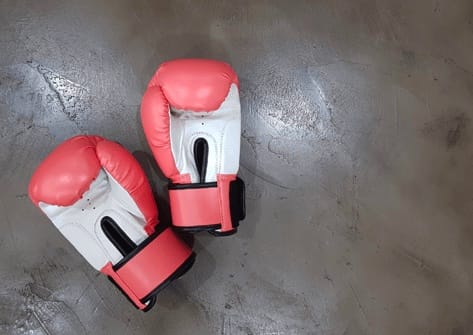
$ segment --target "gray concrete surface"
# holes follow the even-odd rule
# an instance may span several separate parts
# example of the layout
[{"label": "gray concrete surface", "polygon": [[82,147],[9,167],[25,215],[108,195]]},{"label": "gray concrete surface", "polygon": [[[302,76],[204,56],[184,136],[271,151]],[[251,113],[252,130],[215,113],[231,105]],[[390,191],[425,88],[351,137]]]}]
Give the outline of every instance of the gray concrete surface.
[{"label": "gray concrete surface", "polygon": [[[470,178],[473,164],[473,3],[469,1],[224,1],[4,1],[0,1],[0,334],[346,334],[431,334],[464,335],[473,333],[473,183]],[[160,295],[157,308],[146,314],[135,310],[106,279],[95,272],[30,202],[26,193],[30,175],[42,158],[64,139],[79,133],[96,133],[120,141],[140,159],[161,198],[165,197],[165,181],[150,158],[138,117],[140,98],[157,64],[175,57],[210,57],[230,61],[241,77],[243,120],[241,174],[247,183],[248,213],[237,236],[226,238],[197,234],[194,246],[199,255],[193,270]],[[165,221],[169,216],[164,198],[160,209]]]}]

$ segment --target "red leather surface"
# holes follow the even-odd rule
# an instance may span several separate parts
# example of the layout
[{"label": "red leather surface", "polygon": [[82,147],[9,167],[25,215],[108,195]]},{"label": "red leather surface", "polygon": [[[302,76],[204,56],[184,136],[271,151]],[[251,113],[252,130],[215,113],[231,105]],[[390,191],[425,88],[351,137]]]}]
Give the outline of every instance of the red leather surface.
[{"label": "red leather surface", "polygon": [[29,196],[33,203],[37,206],[40,201],[54,205],[66,206],[71,205],[76,202],[89,187],[91,182],[95,179],[99,172],[100,168],[100,164],[97,159],[95,150],[96,146],[103,138],[96,136],[87,136],[81,135],[70,138],[61,144],[45,158],[35,171],[31,179],[28,190]]},{"label": "red leather surface", "polygon": [[238,84],[238,79],[236,73],[228,64],[219,61],[203,59],[179,59],[163,63],[152,78],[142,100],[141,111],[142,122],[145,134],[154,156],[164,174],[175,183],[189,183],[191,178],[187,175],[180,175],[176,167],[170,140],[170,106],[176,109],[183,109],[191,111],[212,111],[218,109],[228,94],[231,84]]},{"label": "red leather surface", "polygon": [[98,143],[96,149],[96,153],[101,165],[131,196],[144,216],[146,221],[146,230],[148,234],[152,233],[157,222],[158,210],[148,181],[144,172],[139,164],[133,156],[118,143],[105,140]]},{"label": "red leather surface", "polygon": [[179,172],[177,169],[171,147],[170,132],[169,105],[160,88],[158,87],[151,87],[145,92],[141,106],[141,114],[143,129],[149,145],[158,164],[163,174],[173,181],[177,183],[180,177]]},{"label": "red leather surface", "polygon": [[141,167],[131,154],[118,144],[97,136],[80,135],[69,139],[61,144],[38,166],[31,179],[29,187],[29,195],[35,206],[41,201],[52,205],[67,206],[76,202],[89,188],[102,166],[121,184],[134,200],[144,216],[147,223],[145,229],[148,234],[152,233],[157,222],[157,209],[150,186]]},{"label": "red leather surface", "polygon": [[172,219],[173,220],[172,224],[177,227],[190,227],[206,225],[220,224],[222,219],[221,212],[221,208],[218,202],[219,196],[219,191],[217,187],[213,187],[211,188],[201,188],[174,190],[169,189],[169,197]]},{"label": "red leather surface", "polygon": [[173,108],[196,111],[212,111],[218,109],[228,94],[231,83],[238,85],[238,79],[236,74],[230,65],[220,61],[205,59],[178,59],[163,63],[149,83],[148,87],[160,87],[164,95]]},{"label": "red leather surface", "polygon": [[229,198],[230,190],[230,182],[236,179],[236,175],[232,175],[218,174],[217,177],[217,183],[219,192],[218,197],[219,201],[219,205],[221,209],[221,231],[224,232],[229,231],[233,229],[231,218],[230,205],[230,196]]},{"label": "red leather surface", "polygon": [[142,303],[141,302],[138,296],[133,292],[132,288],[128,286],[126,282],[113,270],[113,266],[109,261],[101,270],[101,272],[106,275],[112,277],[115,282],[125,293],[132,302],[140,309],[145,309],[146,305]]},{"label": "red leather surface", "polygon": [[111,275],[108,269],[106,274],[112,276],[115,280],[125,291],[131,297],[135,297],[142,299],[172,275],[187,259],[191,255],[192,251],[170,228],[167,228],[142,250],[119,269]]}]

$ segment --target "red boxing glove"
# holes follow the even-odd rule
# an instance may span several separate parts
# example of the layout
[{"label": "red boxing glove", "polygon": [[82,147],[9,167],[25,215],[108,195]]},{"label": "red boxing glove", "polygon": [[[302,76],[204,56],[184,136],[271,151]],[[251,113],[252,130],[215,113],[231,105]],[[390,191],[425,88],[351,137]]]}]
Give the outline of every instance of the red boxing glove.
[{"label": "red boxing glove", "polygon": [[237,74],[228,64],[214,60],[198,59],[180,59],[163,63],[152,78],[142,100],[141,114],[145,135],[157,162],[163,173],[170,179],[169,194],[173,226],[188,231],[206,230],[216,235],[228,235],[236,232],[239,222],[245,217],[244,184],[237,176],[239,164],[241,117]]},{"label": "red boxing glove", "polygon": [[29,195],[34,204],[44,212],[59,230],[93,267],[107,275],[138,308],[147,311],[154,305],[157,293],[169,283],[183,274],[192,266],[195,256],[192,251],[171,229],[158,224],[157,209],[149,184],[143,171],[133,156],[118,144],[96,136],[76,136],[59,145],[39,166],[33,175],[29,187]]}]

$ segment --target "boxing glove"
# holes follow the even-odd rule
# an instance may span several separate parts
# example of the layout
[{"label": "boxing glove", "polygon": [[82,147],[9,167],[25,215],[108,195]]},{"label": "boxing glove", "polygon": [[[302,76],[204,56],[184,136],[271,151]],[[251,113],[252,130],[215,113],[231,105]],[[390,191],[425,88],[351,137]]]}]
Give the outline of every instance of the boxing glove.
[{"label": "boxing glove", "polygon": [[133,303],[137,308],[147,311],[154,305],[157,293],[173,280],[185,273],[193,265],[194,255],[190,248],[168,227],[158,224],[158,213],[151,189],[143,171],[133,156],[118,144],[97,136],[76,136],[62,143],[41,163],[32,176],[29,186],[29,196],[33,203],[41,209],[63,235],[93,267],[108,276]]},{"label": "boxing glove", "polygon": [[157,162],[164,175],[171,180],[168,189],[173,226],[188,231],[206,230],[216,235],[228,235],[236,232],[240,220],[245,218],[244,183],[237,175],[239,164],[241,122],[238,78],[235,72],[228,64],[214,60],[198,59],[177,59],[162,64],[152,78],[142,99],[141,112],[142,123],[148,143]]}]

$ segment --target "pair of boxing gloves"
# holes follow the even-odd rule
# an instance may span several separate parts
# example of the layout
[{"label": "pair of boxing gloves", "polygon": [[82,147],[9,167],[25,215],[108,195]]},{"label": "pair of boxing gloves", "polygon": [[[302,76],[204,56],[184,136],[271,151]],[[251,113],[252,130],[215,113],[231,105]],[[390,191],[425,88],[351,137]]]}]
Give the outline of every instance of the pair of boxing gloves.
[{"label": "pair of boxing gloves", "polygon": [[240,220],[244,219],[244,184],[237,176],[239,162],[241,117],[237,75],[228,64],[213,60],[195,59],[181,59],[167,62],[161,65],[150,82],[142,100],[141,111],[142,124],[150,148],[162,172],[169,180],[169,198],[173,228],[159,223],[157,206],[145,174],[134,157],[119,144],[101,137],[84,135],[73,137],[59,145],[37,168],[30,181],[29,195],[32,200],[93,267],[108,276],[111,280],[137,308],[147,311],[156,303],[156,294],[173,280],[183,275],[193,264],[195,255],[174,231],[181,230],[192,232],[207,231],[215,235],[228,235],[236,232]]}]

